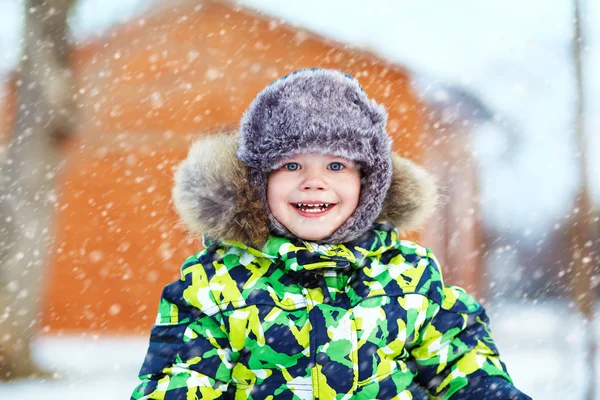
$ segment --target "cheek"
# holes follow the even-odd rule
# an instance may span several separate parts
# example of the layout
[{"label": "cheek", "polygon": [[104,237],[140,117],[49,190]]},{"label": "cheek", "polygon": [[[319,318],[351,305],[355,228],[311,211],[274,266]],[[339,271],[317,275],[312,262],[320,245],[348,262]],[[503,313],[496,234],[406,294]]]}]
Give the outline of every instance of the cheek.
[{"label": "cheek", "polygon": [[358,206],[360,199],[360,190],[356,190],[356,191],[357,192],[353,193],[352,200],[351,204],[353,209],[352,212],[354,212]]},{"label": "cheek", "polygon": [[272,209],[276,199],[277,190],[276,192],[275,188],[276,190],[276,186],[274,183],[270,178],[267,183],[267,203],[270,209]]},{"label": "cheek", "polygon": [[272,211],[280,207],[282,202],[285,202],[285,196],[286,190],[285,186],[282,181],[276,174],[271,174],[267,180],[267,203],[270,210]]},{"label": "cheek", "polygon": [[362,187],[361,182],[360,175],[358,175],[354,177],[353,178],[349,184],[349,186],[351,189],[347,191],[348,197],[348,202],[354,206],[355,209],[358,205],[360,199],[361,189]]}]

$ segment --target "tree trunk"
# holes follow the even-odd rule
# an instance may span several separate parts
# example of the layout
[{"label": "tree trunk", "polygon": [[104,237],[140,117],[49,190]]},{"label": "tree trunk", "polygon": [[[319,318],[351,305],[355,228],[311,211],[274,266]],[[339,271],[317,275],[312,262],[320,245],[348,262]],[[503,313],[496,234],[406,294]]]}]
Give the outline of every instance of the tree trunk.
[{"label": "tree trunk", "polygon": [[595,324],[595,310],[596,294],[593,282],[599,272],[599,260],[596,248],[598,244],[598,235],[596,231],[594,210],[590,199],[587,169],[587,149],[585,137],[585,112],[582,49],[583,35],[580,17],[579,0],[574,0],[574,36],[573,57],[576,76],[576,119],[575,130],[577,149],[579,156],[579,180],[580,186],[576,201],[576,220],[572,237],[573,270],[572,279],[572,289],[574,301],[578,306],[584,317],[586,329],[586,370],[588,377],[585,399],[591,400],[595,399],[596,357],[597,350]]},{"label": "tree trunk", "polygon": [[72,134],[76,115],[73,99],[75,87],[69,64],[69,49],[67,39],[67,14],[75,0],[26,0],[25,5],[25,23],[22,60],[19,67],[17,111],[13,135],[8,151],[7,161],[1,170],[2,182],[0,186],[0,291],[0,380],[11,380],[16,378],[48,375],[37,366],[31,356],[31,343],[39,328],[40,312],[39,308],[45,267],[48,261],[52,236],[52,222],[56,199],[54,191],[56,178],[61,166],[60,144]]}]

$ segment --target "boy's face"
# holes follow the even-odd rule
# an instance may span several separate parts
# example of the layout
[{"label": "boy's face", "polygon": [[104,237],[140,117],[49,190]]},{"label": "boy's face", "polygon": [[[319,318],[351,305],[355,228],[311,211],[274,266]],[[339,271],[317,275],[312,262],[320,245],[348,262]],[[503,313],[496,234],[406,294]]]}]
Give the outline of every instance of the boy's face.
[{"label": "boy's face", "polygon": [[315,154],[300,154],[284,161],[283,167],[270,173],[267,183],[267,194],[268,206],[274,217],[292,233],[296,236],[305,240],[314,241],[325,238],[331,234],[345,222],[353,213],[358,205],[361,186],[361,178],[358,164],[344,158],[335,156]]}]

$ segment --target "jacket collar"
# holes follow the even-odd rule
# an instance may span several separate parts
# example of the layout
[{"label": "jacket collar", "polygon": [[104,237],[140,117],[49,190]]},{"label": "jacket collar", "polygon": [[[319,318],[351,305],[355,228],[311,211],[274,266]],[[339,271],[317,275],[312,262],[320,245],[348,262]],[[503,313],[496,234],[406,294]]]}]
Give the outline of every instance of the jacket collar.
[{"label": "jacket collar", "polygon": [[[398,231],[393,225],[386,223],[375,223],[372,229],[356,240],[342,244],[334,245],[325,245],[312,242],[295,240],[279,236],[270,236],[264,246],[259,250],[249,246],[243,242],[226,240],[220,243],[224,246],[241,248],[253,256],[282,261],[285,270],[294,272],[311,271],[317,271],[322,272],[327,270],[348,269],[360,269],[364,264],[365,259],[380,255],[389,249],[397,247],[398,239]],[[208,247],[215,242],[204,236],[204,245]]]}]

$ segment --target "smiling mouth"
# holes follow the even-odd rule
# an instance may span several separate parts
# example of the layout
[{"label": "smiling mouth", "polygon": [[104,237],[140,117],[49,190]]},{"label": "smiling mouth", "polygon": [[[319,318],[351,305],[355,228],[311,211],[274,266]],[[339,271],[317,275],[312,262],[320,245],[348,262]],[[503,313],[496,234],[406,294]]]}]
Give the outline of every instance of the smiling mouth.
[{"label": "smiling mouth", "polygon": [[304,213],[309,213],[314,214],[323,213],[334,207],[337,204],[331,203],[319,203],[315,204],[295,203],[291,204],[298,210]]}]

